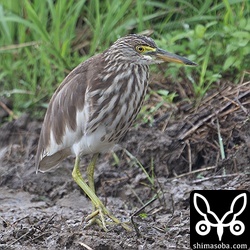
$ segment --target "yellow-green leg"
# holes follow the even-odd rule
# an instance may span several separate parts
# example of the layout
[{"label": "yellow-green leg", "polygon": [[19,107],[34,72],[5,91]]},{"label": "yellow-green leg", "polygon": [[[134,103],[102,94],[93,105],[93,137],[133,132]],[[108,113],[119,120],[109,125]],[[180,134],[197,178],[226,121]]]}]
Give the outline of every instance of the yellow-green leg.
[{"label": "yellow-green leg", "polygon": [[74,168],[72,174],[73,178],[75,181],[82,189],[87,195],[90,199],[92,203],[95,210],[96,211],[92,212],[88,217],[87,215],[86,221],[88,221],[95,217],[95,216],[99,214],[101,222],[101,227],[102,225],[103,229],[107,231],[106,223],[104,218],[104,214],[105,215],[110,218],[113,222],[117,224],[121,224],[125,229],[130,230],[130,229],[126,224],[122,223],[116,218],[109,213],[109,212],[95,193],[94,182],[93,173],[94,175],[94,170],[97,158],[98,158],[98,154],[95,154],[91,160],[91,161],[87,169],[88,174],[87,172],[88,177],[89,185],[84,181],[80,172],[79,166],[80,160],[79,156],[76,156],[76,158]]},{"label": "yellow-green leg", "polygon": [[[96,162],[99,156],[98,152],[97,154],[94,154],[87,168],[88,185],[95,194],[94,174],[95,166],[96,166]],[[90,222],[89,225],[96,223],[100,226],[103,227],[103,223],[98,219],[99,218],[93,217]],[[93,210],[93,214],[98,214],[98,210],[96,210],[96,208],[94,204],[92,202]],[[102,217],[104,221],[104,219],[100,213],[101,219]]]},{"label": "yellow-green leg", "polygon": [[87,168],[88,184],[89,186],[93,191],[95,194],[94,176],[94,172],[96,164],[96,162],[99,156],[98,152],[97,154],[94,154]]}]

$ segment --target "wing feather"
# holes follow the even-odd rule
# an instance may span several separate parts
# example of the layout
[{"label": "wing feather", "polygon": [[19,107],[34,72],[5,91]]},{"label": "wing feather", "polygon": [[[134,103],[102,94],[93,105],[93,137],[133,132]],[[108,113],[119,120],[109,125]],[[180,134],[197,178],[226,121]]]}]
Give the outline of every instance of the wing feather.
[{"label": "wing feather", "polygon": [[[40,135],[36,157],[36,170],[46,171],[58,165],[63,159],[72,154],[71,147],[82,137],[84,124],[87,124],[87,120],[81,120],[81,124],[77,124],[77,115],[83,111],[86,99],[86,91],[89,85],[93,80],[96,77],[95,72],[96,67],[101,64],[101,55],[97,55],[82,63],[73,70],[69,74],[54,93],[51,99],[46,113]],[[87,113],[83,118],[87,119]]]}]

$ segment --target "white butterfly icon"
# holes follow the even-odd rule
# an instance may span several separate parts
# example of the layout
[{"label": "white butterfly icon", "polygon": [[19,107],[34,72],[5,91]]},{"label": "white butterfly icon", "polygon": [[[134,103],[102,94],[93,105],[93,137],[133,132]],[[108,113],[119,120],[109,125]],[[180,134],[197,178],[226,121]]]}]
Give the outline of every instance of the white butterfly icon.
[{"label": "white butterfly icon", "polygon": [[[195,228],[196,232],[200,235],[203,236],[207,235],[210,231],[212,226],[217,228],[217,233],[219,240],[220,241],[221,241],[224,231],[224,227],[229,227],[232,234],[236,236],[241,235],[245,230],[245,226],[242,221],[238,220],[236,220],[236,217],[240,215],[244,210],[246,208],[247,202],[247,197],[246,193],[243,193],[235,197],[231,204],[230,209],[229,211],[225,213],[221,219],[219,219],[217,215],[212,211],[210,210],[210,206],[206,198],[202,195],[198,193],[195,193],[193,199],[193,203],[196,210],[199,214],[203,216],[204,220],[199,221],[196,225]],[[206,210],[205,212],[202,212],[198,205],[197,201],[198,199],[202,199],[205,204]],[[243,198],[243,204],[241,208],[241,209],[237,212],[233,210],[236,210],[235,205],[238,200]],[[232,220],[228,223],[223,223],[227,217],[228,216],[230,215],[233,214],[233,216]],[[213,223],[209,220],[208,215],[210,215],[215,219],[217,223]]]}]

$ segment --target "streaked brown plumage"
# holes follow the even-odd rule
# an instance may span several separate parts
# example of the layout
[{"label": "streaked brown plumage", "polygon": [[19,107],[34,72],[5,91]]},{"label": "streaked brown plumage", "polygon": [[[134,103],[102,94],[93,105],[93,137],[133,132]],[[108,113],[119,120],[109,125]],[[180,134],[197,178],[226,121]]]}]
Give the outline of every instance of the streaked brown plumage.
[{"label": "streaked brown plumage", "polygon": [[[95,194],[93,177],[95,162],[99,153],[108,151],[111,148],[123,137],[135,119],[142,105],[147,89],[149,73],[149,65],[155,63],[160,63],[165,61],[169,61],[191,65],[196,65],[187,59],[164,51],[158,48],[152,39],[144,36],[134,35],[128,35],[128,36],[118,39],[110,48],[102,53],[92,57],[78,66],[65,78],[52,97],[45,117],[41,132],[36,159],[36,169],[43,172],[48,170],[58,165],[63,159],[72,154],[76,156],[75,166],[72,175],[75,180],[78,184],[87,194],[94,205],[95,212],[92,213],[89,218],[92,218],[99,213],[102,227],[106,229],[104,217],[105,215],[109,217],[116,223],[121,223],[117,219],[110,214]],[[79,157],[88,154],[94,154],[93,158],[87,170],[88,174],[89,186],[84,182],[79,170]]]}]

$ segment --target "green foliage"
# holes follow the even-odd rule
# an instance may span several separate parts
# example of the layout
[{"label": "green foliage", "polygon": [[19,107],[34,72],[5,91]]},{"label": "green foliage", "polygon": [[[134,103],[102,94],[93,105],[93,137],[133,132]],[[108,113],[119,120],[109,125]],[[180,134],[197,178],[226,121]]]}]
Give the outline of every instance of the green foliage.
[{"label": "green foliage", "polygon": [[154,114],[155,114],[162,108],[163,108],[165,103],[172,103],[174,98],[178,96],[177,95],[176,93],[171,93],[167,90],[163,89],[161,89],[157,91],[152,90],[146,95],[145,99],[145,103],[147,103],[148,100],[152,99],[153,95],[158,100],[156,104],[155,105],[150,104],[150,105],[145,104],[142,108],[141,111],[138,116],[138,120],[142,121],[143,124],[147,124],[152,125],[154,121]]},{"label": "green foliage", "polygon": [[0,90],[0,95],[9,95],[13,98],[13,102],[17,111],[21,111],[33,108],[37,106],[45,106],[43,100],[47,101],[52,94],[56,84],[62,80],[65,74],[64,69],[70,70],[74,55],[70,56],[72,45],[72,40],[75,36],[75,29],[80,13],[80,11],[85,1],[72,1],[62,0],[55,3],[51,0],[44,1],[36,0],[32,2],[25,0],[23,1],[3,1],[0,5],[0,32],[3,34],[0,41],[1,45],[0,51],[1,61],[1,71],[5,73],[0,75],[0,81],[3,86]]},{"label": "green foliage", "polygon": [[[35,115],[41,116],[44,112],[48,102],[55,89],[69,71],[82,61],[94,54],[104,50],[119,37],[129,33],[135,33],[142,32],[147,34],[153,32],[152,36],[160,47],[185,56],[199,64],[196,68],[182,68],[186,76],[184,80],[192,82],[195,96],[201,97],[212,87],[214,83],[222,78],[226,78],[233,82],[237,82],[243,72],[250,69],[250,2],[246,0],[201,1],[173,0],[164,1],[144,0],[90,0],[62,0],[58,1],[48,0],[0,0],[0,96],[7,96],[13,100],[15,113],[20,113],[28,110]],[[169,64],[166,75],[178,79],[180,70],[176,65]],[[162,97],[164,102],[173,100],[173,95],[160,92],[156,93]]]},{"label": "green foliage", "polygon": [[[195,69],[184,68],[187,78],[193,83],[194,93],[197,97],[203,96],[212,85],[221,78],[227,79],[233,82],[237,83],[245,70],[249,70],[250,66],[250,20],[249,18],[250,2],[244,1],[225,1],[216,4],[213,0],[213,4],[207,0],[204,5],[200,10],[200,21],[192,25],[187,23],[183,24],[182,31],[176,30],[162,35],[158,43],[162,44],[167,43],[171,49],[182,55],[189,54],[189,58],[194,61],[200,66]],[[178,67],[171,65],[169,69],[174,77],[178,77]],[[202,16],[203,12],[209,14],[208,16]],[[196,75],[191,73],[196,71]]]},{"label": "green foliage", "polygon": [[141,219],[145,219],[148,218],[148,214],[146,213],[140,213],[139,215]]},{"label": "green foliage", "polygon": [[89,2],[88,6],[85,20],[88,25],[90,29],[92,34],[92,38],[91,45],[89,51],[90,55],[94,54],[99,47],[101,51],[102,49],[107,47],[122,34],[126,34],[126,24],[127,20],[131,17],[128,10],[129,6],[132,4],[132,0],[122,1],[104,1],[94,0]]}]

